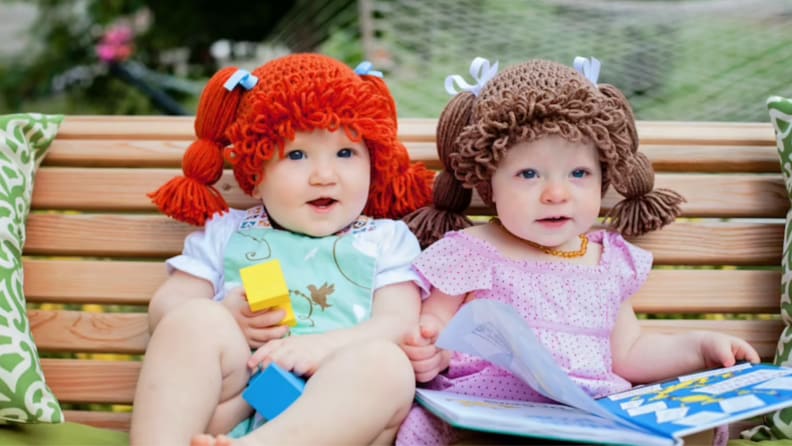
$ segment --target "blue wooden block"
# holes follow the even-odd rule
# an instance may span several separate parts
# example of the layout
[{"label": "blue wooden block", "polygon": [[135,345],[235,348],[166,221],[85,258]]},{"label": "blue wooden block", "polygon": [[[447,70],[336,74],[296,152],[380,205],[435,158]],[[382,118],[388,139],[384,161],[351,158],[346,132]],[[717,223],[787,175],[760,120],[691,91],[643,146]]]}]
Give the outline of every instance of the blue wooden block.
[{"label": "blue wooden block", "polygon": [[285,371],[273,362],[268,367],[253,376],[243,394],[243,398],[262,416],[267,420],[271,420],[289,407],[303,392],[305,385],[305,381],[293,374]]}]

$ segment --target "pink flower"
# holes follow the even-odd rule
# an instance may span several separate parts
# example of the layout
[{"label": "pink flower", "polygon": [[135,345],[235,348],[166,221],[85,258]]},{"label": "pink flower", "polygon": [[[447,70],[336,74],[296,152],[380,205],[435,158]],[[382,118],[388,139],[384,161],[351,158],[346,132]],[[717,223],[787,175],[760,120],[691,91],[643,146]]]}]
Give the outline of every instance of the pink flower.
[{"label": "pink flower", "polygon": [[99,59],[105,62],[118,62],[127,60],[132,54],[134,49],[133,42],[134,34],[132,28],[126,24],[117,24],[108,28],[102,37],[101,41],[96,47],[96,52]]}]

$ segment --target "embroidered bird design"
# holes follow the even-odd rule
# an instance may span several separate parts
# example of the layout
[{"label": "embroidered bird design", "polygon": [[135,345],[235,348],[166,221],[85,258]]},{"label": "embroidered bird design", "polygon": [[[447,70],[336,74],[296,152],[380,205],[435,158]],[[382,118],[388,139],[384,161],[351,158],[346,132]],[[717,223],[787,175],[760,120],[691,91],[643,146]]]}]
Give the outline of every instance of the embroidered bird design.
[{"label": "embroidered bird design", "polygon": [[328,285],[326,281],[322,286],[318,288],[314,285],[308,285],[308,289],[311,295],[311,300],[318,305],[324,310],[332,305],[327,302],[330,294],[334,293],[334,284],[330,284]]}]

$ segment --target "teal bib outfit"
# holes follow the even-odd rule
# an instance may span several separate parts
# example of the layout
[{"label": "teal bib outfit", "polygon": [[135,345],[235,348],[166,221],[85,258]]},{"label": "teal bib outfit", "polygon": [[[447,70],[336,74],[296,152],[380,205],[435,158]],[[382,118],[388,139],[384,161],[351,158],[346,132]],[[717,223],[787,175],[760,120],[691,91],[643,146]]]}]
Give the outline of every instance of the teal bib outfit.
[{"label": "teal bib outfit", "polygon": [[355,234],[372,229],[373,219],[362,216],[349,226],[336,234],[317,238],[273,228],[263,207],[258,206],[249,210],[237,229],[231,236],[226,247],[224,261],[225,283],[241,283],[239,272],[241,268],[276,259],[280,261],[298,326],[290,328],[291,335],[322,333],[330,330],[354,326],[370,317],[371,312],[376,258],[355,247]]}]

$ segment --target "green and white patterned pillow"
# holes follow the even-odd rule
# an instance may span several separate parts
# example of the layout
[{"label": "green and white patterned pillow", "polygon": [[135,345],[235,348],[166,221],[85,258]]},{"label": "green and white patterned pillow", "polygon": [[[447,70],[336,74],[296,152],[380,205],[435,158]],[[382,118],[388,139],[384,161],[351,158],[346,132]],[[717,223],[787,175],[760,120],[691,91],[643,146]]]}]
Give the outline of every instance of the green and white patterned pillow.
[{"label": "green and white patterned pillow", "polygon": [[[792,267],[792,207],[786,217],[785,232],[782,259],[782,273],[780,309],[782,320],[786,322],[778,342],[774,363],[779,365],[792,366],[792,324]],[[767,104],[771,122],[775,130],[777,142],[777,148],[788,197],[792,203],[792,100],[777,96],[773,96],[767,99]],[[743,438],[755,441],[792,439],[792,408],[788,408],[765,416],[765,423],[741,434]]]},{"label": "green and white patterned pillow", "polygon": [[37,350],[32,337],[26,309],[26,301],[23,291],[23,272],[21,255],[25,239],[25,224],[29,212],[35,173],[50,144],[57,134],[63,117],[59,115],[15,114],[0,116],[0,423],[63,423],[63,413],[59,403],[46,384],[41,367]]}]

